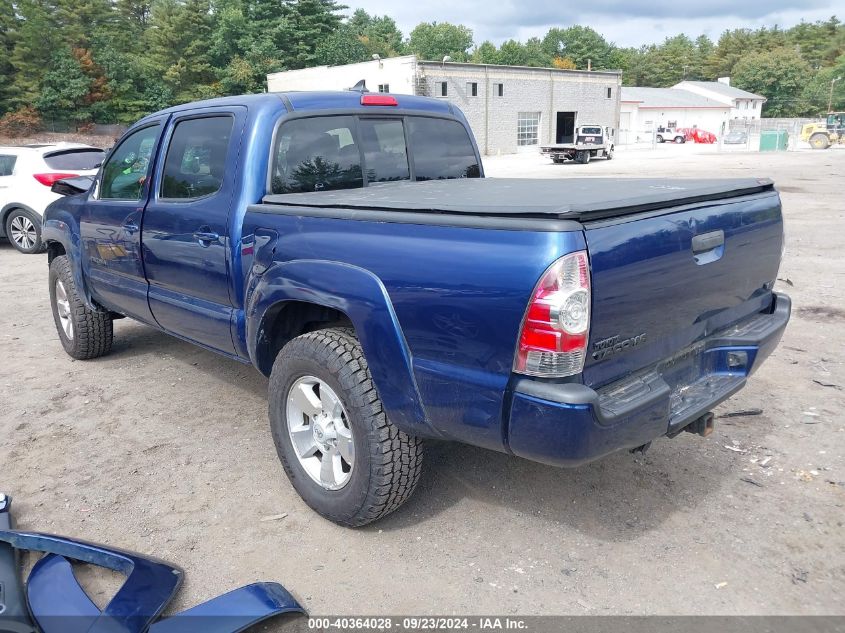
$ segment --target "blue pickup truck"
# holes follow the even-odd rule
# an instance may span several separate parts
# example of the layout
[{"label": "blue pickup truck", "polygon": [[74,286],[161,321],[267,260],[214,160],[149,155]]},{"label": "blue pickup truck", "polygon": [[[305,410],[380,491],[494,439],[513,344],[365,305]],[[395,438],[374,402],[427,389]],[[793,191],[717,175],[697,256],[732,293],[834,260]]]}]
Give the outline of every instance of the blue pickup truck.
[{"label": "blue pickup truck", "polygon": [[557,466],[577,466],[619,450],[647,447],[654,439],[690,430],[705,436],[713,429],[712,408],[738,391],[779,342],[790,315],[790,298],[773,290],[784,242],[780,198],[769,180],[486,179],[476,145],[463,114],[444,100],[350,91],[253,95],[186,104],[148,116],[129,129],[107,157],[90,189],[57,200],[46,212],[43,237],[48,252],[51,307],[61,343],[72,358],[90,359],[109,353],[114,320],[126,316],[256,368],[269,378],[269,419],[278,454],[292,485],[312,508],[332,521],[349,526],[364,525],[394,510],[410,496],[420,476],[424,438],[454,440]]}]

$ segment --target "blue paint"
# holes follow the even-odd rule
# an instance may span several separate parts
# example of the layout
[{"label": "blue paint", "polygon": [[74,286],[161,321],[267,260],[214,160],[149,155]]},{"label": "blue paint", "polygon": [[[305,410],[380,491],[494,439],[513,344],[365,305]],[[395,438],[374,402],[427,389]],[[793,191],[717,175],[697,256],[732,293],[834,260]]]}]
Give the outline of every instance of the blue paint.
[{"label": "blue paint", "polygon": [[[398,107],[364,107],[356,92],[305,92],[222,98],[178,106],[146,118],[127,132],[158,121],[163,129],[154,154],[159,157],[142,201],[131,208],[95,200],[92,192],[56,201],[45,214],[44,241],[61,244],[69,255],[77,283],[90,303],[132,316],[174,335],[249,364],[268,374],[276,351],[269,335],[273,319],[292,302],[305,302],[339,311],[355,326],[388,417],[405,432],[421,436],[451,439],[552,463],[573,464],[667,433],[668,404],[655,404],[623,425],[593,427],[600,416],[577,403],[549,406],[535,396],[513,392],[513,358],[525,309],[538,279],[553,261],[569,252],[589,251],[592,289],[590,352],[597,342],[617,336],[622,340],[646,335],[637,346],[606,358],[588,358],[583,373],[568,379],[598,391],[649,367],[731,325],[768,312],[777,298],[772,293],[782,242],[781,205],[776,192],[693,205],[675,212],[582,226],[573,222],[562,231],[416,224],[358,218],[354,220],[263,212],[257,207],[266,193],[272,139],[278,124],[287,118],[325,114],[433,116],[452,118],[469,129],[463,114],[444,100],[397,95]],[[234,123],[223,185],[216,195],[180,204],[158,198],[164,150],[178,120],[209,114],[232,116]],[[723,230],[724,245],[693,258],[690,246],[695,235]],[[778,332],[747,345],[751,370],[775,347]],[[122,228],[136,215],[142,231],[127,236]],[[691,381],[706,375],[705,364],[684,377]],[[215,240],[198,243],[197,231],[215,234]],[[116,251],[105,264],[95,258],[113,247]],[[719,364],[725,357],[709,350]]]}]

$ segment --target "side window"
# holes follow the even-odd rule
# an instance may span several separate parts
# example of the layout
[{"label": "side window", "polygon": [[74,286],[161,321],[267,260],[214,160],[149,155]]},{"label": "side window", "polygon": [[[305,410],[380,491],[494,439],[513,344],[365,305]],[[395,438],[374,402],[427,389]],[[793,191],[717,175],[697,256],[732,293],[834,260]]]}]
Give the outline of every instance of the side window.
[{"label": "side window", "polygon": [[139,200],[145,183],[149,175],[150,163],[159,128],[157,124],[137,131],[127,136],[108,159],[104,166],[99,198],[104,199],[131,200]]},{"label": "side window", "polygon": [[370,119],[364,118],[359,121],[359,131],[362,147],[364,152],[368,183],[406,180],[410,178],[403,125],[400,119]]},{"label": "side window", "polygon": [[286,122],[279,128],[276,136],[271,184],[272,193],[293,193],[356,188],[364,186],[359,150],[354,137],[355,121],[351,116],[329,116],[297,119]]},{"label": "side window", "polygon": [[0,155],[0,177],[5,176],[9,176],[13,175],[14,168],[16,161],[17,156],[11,155]]},{"label": "side window", "polygon": [[409,129],[410,145],[415,168],[416,181],[438,179],[471,178],[481,177],[480,166],[468,134],[463,125],[457,121],[425,117],[407,117]]},{"label": "side window", "polygon": [[174,129],[167,152],[164,165],[160,197],[166,199],[194,199],[211,195],[220,190],[223,182],[227,153],[234,122],[231,116],[226,115],[185,120],[178,122]]}]

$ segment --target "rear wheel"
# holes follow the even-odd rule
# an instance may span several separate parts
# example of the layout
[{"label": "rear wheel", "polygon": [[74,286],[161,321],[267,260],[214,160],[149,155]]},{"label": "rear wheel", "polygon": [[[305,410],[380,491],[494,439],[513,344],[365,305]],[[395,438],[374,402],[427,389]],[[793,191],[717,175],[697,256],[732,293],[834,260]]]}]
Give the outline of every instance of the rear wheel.
[{"label": "rear wheel", "polygon": [[824,134],[820,133],[816,133],[811,136],[809,142],[813,149],[827,149],[830,145],[830,141],[828,136]]},{"label": "rear wheel", "polygon": [[49,280],[50,299],[54,320],[61,343],[67,354],[76,359],[83,360],[92,359],[107,354],[111,349],[113,338],[113,326],[111,313],[94,311],[87,307],[79,295],[74,282],[69,262],[66,256],[62,255],[55,258],[50,265]]},{"label": "rear wheel", "polygon": [[41,221],[36,215],[24,209],[14,209],[8,215],[6,221],[6,235],[16,249],[22,253],[29,254],[37,253],[43,250],[41,235]]},{"label": "rear wheel", "polygon": [[685,143],[685,139],[686,140],[684,136],[676,136],[674,140],[675,143],[677,144],[681,144]]},{"label": "rear wheel", "polygon": [[585,150],[586,151],[580,151],[576,152],[575,162],[581,164],[588,164],[590,160],[590,152]]},{"label": "rear wheel", "polygon": [[313,331],[293,339],[280,352],[272,369],[269,392],[269,414],[272,433],[279,457],[290,481],[303,500],[314,510],[329,520],[350,527],[365,525],[386,515],[402,505],[411,495],[421,474],[422,454],[421,441],[402,432],[387,419],[359,343],[352,330],[343,327]]}]

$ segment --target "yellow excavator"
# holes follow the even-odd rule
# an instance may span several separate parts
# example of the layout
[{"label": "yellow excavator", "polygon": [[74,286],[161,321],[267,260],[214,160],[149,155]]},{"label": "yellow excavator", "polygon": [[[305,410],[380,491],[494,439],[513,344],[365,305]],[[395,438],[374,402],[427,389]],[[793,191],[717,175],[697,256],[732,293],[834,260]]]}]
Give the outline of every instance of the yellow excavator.
[{"label": "yellow excavator", "polygon": [[802,127],[801,137],[803,141],[808,142],[813,149],[826,149],[833,145],[840,144],[845,145],[845,112],[832,112],[827,115],[826,121],[806,124]]}]

